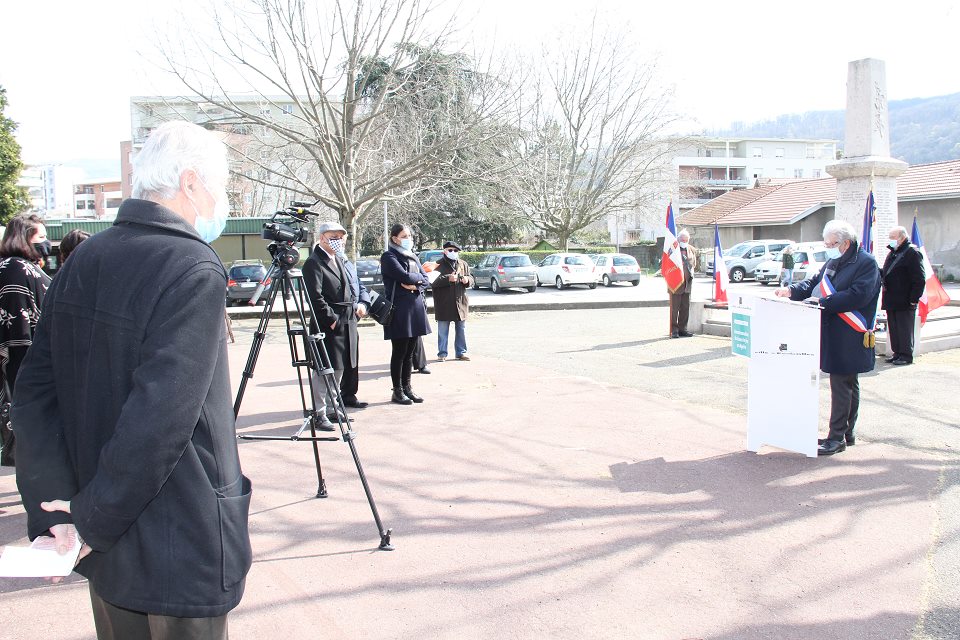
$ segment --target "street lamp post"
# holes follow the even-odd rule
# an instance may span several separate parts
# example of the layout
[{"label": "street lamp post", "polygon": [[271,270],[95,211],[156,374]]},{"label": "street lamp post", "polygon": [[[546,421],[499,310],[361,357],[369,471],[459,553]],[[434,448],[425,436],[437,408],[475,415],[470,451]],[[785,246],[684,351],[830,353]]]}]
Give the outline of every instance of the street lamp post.
[{"label": "street lamp post", "polygon": [[[389,231],[388,208],[386,193],[383,193],[383,217],[384,239],[384,249],[385,253],[389,248]],[[390,160],[383,160],[383,171],[384,177],[386,180],[386,174],[394,163]]]}]

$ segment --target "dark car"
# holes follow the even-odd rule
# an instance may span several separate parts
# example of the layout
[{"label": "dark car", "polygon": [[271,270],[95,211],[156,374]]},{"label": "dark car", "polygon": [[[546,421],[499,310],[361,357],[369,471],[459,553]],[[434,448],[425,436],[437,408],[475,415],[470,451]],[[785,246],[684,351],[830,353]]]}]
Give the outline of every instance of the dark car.
[{"label": "dark car", "polygon": [[[258,260],[242,260],[232,263],[228,271],[228,277],[226,295],[226,302],[227,306],[249,302],[258,285],[267,276],[267,268]],[[265,284],[265,288],[259,299],[257,304],[266,304],[274,283],[269,280]]]},{"label": "dark car", "polygon": [[384,293],[384,289],[379,258],[375,257],[362,257],[356,261],[356,266],[359,279],[366,289],[375,291],[379,294]]}]

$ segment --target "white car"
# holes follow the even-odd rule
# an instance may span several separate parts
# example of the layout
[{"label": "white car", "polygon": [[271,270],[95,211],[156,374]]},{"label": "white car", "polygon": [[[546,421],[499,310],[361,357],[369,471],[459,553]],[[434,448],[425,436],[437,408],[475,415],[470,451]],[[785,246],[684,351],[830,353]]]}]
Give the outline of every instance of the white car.
[{"label": "white car", "polygon": [[641,275],[639,264],[635,258],[627,254],[613,253],[615,254],[593,254],[589,255],[596,267],[595,274],[603,285],[608,287],[617,282],[629,282],[634,286],[639,286]]},{"label": "white car", "polygon": [[[794,261],[793,282],[799,282],[819,273],[827,259],[826,250],[822,242],[814,243],[799,243],[792,245]],[[772,282],[777,284],[781,283],[782,261],[782,251],[776,254],[773,260],[764,262],[757,266],[755,273],[757,281],[765,286]]]},{"label": "white car", "polygon": [[537,282],[539,286],[552,284],[559,290],[574,284],[581,284],[586,285],[591,289],[595,289],[597,285],[597,278],[593,262],[585,254],[567,253],[556,253],[546,257],[537,265]]}]

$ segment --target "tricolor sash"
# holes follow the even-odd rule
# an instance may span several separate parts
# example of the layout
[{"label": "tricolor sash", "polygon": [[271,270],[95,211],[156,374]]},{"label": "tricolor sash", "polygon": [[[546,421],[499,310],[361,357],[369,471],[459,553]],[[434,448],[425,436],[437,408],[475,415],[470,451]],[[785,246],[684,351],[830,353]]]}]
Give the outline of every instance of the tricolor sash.
[{"label": "tricolor sash", "polygon": [[[837,314],[840,318],[852,328],[858,332],[863,333],[867,333],[872,331],[873,327],[869,327],[867,322],[863,315],[856,311],[850,311]],[[833,295],[836,291],[828,276],[825,273],[819,285],[819,290],[822,297]]]}]

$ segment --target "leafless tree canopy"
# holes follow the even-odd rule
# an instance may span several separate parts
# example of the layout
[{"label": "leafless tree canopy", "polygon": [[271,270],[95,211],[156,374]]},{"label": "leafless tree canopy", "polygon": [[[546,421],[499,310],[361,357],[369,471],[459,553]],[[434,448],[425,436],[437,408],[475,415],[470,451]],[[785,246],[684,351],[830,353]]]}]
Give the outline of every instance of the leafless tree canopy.
[{"label": "leafless tree canopy", "polygon": [[318,200],[355,233],[357,220],[384,198],[401,198],[451,177],[455,154],[499,133],[493,123],[513,104],[510,85],[497,74],[476,70],[476,60],[462,55],[445,54],[450,25],[439,26],[431,3],[425,0],[233,0],[209,8],[210,25],[202,26],[182,40],[159,39],[165,67],[179,78],[191,99],[223,109],[222,125],[232,126],[234,152],[241,159],[233,170],[263,187],[284,190],[303,199]]},{"label": "leafless tree canopy", "polygon": [[516,194],[533,223],[566,247],[571,235],[608,215],[639,208],[661,188],[664,167],[676,145],[666,132],[675,119],[669,110],[671,96],[660,86],[654,62],[636,60],[631,42],[594,24],[585,37],[565,39],[563,45],[545,53],[545,74],[536,85],[532,99],[532,114],[521,134],[521,153],[524,169],[518,176]]}]

